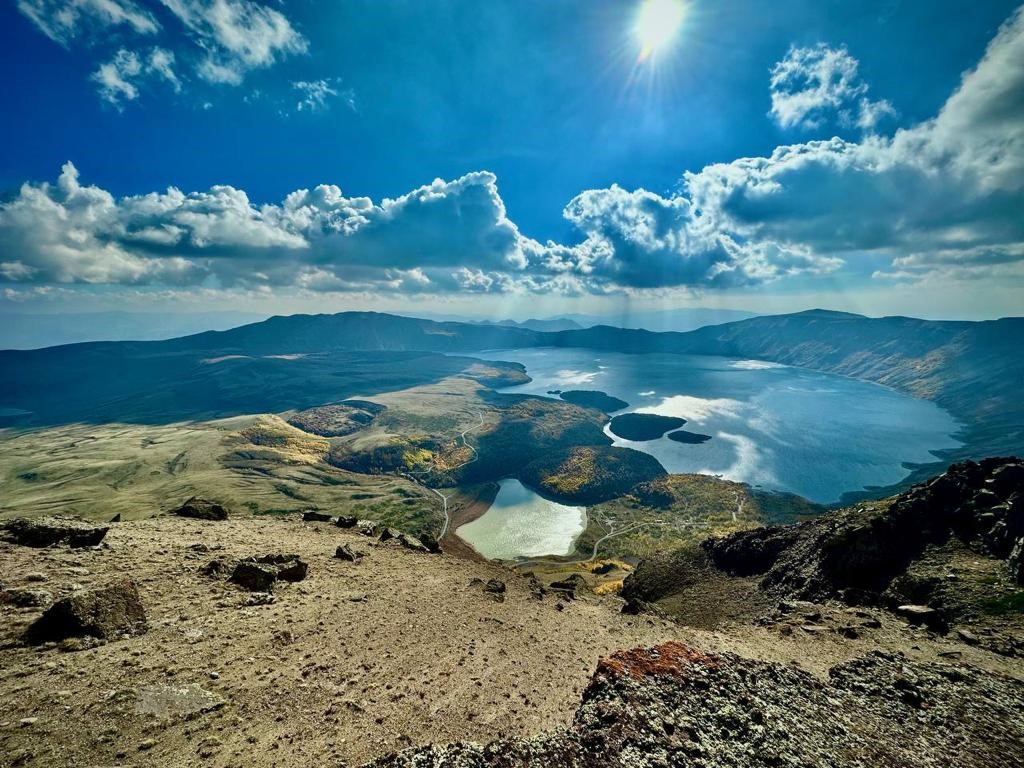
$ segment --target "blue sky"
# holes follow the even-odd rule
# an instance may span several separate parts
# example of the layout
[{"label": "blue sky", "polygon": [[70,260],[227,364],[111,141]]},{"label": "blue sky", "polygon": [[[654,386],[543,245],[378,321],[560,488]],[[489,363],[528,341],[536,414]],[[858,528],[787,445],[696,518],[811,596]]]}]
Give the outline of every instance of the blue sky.
[{"label": "blue sky", "polygon": [[643,2],[303,0],[263,4],[247,0],[13,0],[0,5],[0,50],[6,119],[0,122],[0,304],[51,311],[129,304],[319,311],[364,306],[470,311],[486,293],[493,311],[511,315],[608,310],[624,302],[784,311],[818,305],[869,312],[971,317],[1019,314],[1024,280],[1024,206],[1019,172],[1024,164],[1024,20],[1010,2],[908,2],[762,2],[678,0],[684,18],[673,38],[643,62],[634,25]]}]

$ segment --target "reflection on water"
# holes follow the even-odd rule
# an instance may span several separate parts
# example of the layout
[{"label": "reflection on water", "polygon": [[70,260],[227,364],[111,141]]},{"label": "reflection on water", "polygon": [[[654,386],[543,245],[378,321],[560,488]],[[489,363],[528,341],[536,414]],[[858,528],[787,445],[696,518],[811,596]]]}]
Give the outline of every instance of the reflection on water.
[{"label": "reflection on water", "polygon": [[672,473],[699,472],[798,494],[822,503],[836,502],[844,492],[897,483],[909,473],[903,464],[935,461],[933,451],[960,445],[951,435],[958,429],[955,419],[936,405],[874,384],[761,361],[664,354],[629,355],[580,349],[500,350],[477,356],[523,363],[533,382],[503,390],[541,395],[586,381],[585,388],[604,391],[631,404],[625,411],[687,418],[686,430],[711,435],[712,440],[699,444],[678,443],[667,438],[635,443],[611,436],[616,444],[651,453]]},{"label": "reflection on water", "polygon": [[572,552],[576,539],[586,527],[586,508],[563,505],[547,500],[528,489],[515,479],[507,479],[500,482],[500,489],[493,503],[486,513],[476,520],[459,527],[455,533],[482,555],[490,559],[510,559],[548,555],[566,555]]}]

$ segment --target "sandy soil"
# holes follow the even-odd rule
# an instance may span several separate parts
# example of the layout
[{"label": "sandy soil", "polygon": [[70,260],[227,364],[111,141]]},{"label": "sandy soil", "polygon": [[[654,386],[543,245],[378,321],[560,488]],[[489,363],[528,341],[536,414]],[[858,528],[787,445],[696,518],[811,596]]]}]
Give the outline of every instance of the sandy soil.
[{"label": "sandy soil", "polygon": [[[532,597],[528,578],[495,564],[413,552],[322,523],[302,523],[296,518],[239,518],[220,523],[160,517],[114,525],[102,547],[94,550],[36,550],[0,543],[0,581],[5,587],[44,588],[59,598],[77,586],[92,586],[126,574],[137,582],[151,623],[149,633],[78,652],[22,646],[19,635],[41,609],[0,606],[0,764],[39,766],[144,765],[276,766],[355,765],[407,745],[534,734],[568,723],[599,657],[615,650],[677,639],[710,651],[727,650],[767,660],[798,663],[821,675],[835,662],[887,645],[911,646],[904,626],[896,621],[857,641],[749,626],[725,627],[716,632],[684,628],[653,617],[621,615],[617,598],[588,598],[568,603]],[[199,568],[215,556],[244,556],[278,552],[298,552],[311,566],[305,582],[277,587],[274,604],[247,607],[248,592],[200,574]],[[137,713],[141,689],[192,684],[223,698],[224,707],[190,718]],[[910,638],[921,656],[931,658],[954,647],[968,662],[1005,670],[1005,662],[992,654],[923,634]],[[471,580],[499,578],[509,585],[505,601],[499,603]],[[346,542],[367,554],[357,565],[333,558],[335,547]],[[193,545],[223,548],[199,553]]]}]

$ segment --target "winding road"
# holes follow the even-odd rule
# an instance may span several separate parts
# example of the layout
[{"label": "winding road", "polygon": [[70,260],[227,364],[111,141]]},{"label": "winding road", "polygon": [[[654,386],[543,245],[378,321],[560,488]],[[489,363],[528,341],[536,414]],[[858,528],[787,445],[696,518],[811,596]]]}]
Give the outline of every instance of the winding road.
[{"label": "winding road", "polygon": [[[442,500],[444,520],[440,535],[438,537],[439,541],[444,538],[450,525],[450,515],[448,507],[448,497],[436,489],[425,485],[416,476],[433,472],[435,468],[431,467],[423,470],[408,473],[416,483],[437,495]],[[462,445],[472,451],[472,458],[452,468],[447,471],[455,471],[474,462],[479,458],[476,448],[469,443],[466,436],[470,433],[482,428],[484,424],[482,411],[476,411],[480,423],[462,431],[456,439],[462,441]]]}]

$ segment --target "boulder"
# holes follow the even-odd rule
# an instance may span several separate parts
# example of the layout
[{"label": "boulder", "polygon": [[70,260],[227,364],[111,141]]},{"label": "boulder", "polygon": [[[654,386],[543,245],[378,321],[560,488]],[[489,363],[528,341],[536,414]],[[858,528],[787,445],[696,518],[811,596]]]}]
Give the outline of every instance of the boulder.
[{"label": "boulder", "polygon": [[574,574],[563,580],[552,582],[548,588],[554,593],[561,597],[568,599],[575,599],[578,590],[586,587],[586,580],[579,574]]},{"label": "boulder", "polygon": [[215,521],[228,519],[228,511],[224,506],[209,500],[194,496],[170,513],[175,515],[194,519]]},{"label": "boulder", "polygon": [[230,580],[242,587],[254,592],[271,592],[275,581],[297,582],[304,579],[308,573],[308,564],[293,554],[272,554],[248,558],[238,563],[234,568]]},{"label": "boulder", "polygon": [[7,541],[19,545],[40,548],[63,544],[73,548],[97,546],[103,539],[110,528],[105,525],[95,525],[75,518],[56,516],[31,519],[21,518],[10,520],[0,524],[0,530]]},{"label": "boulder", "polygon": [[500,595],[506,593],[506,587],[505,583],[497,579],[489,579],[484,585],[484,591],[491,594]]},{"label": "boulder", "polygon": [[896,607],[896,613],[905,619],[910,623],[916,625],[922,625],[940,631],[946,630],[946,623],[941,613],[937,610],[929,606],[908,604]]},{"label": "boulder", "polygon": [[236,565],[231,577],[230,581],[250,591],[257,592],[270,592],[278,576],[277,568],[272,565],[262,564],[251,561],[242,561]]},{"label": "boulder", "polygon": [[127,634],[138,634],[147,631],[145,611],[135,584],[128,578],[100,587],[78,591],[52,605],[26,631],[24,640],[33,645],[48,642],[58,642],[69,638],[86,637],[108,640]]},{"label": "boulder", "polygon": [[353,528],[360,522],[356,516],[346,515],[337,516],[335,523],[338,527],[345,528]]},{"label": "boulder", "polygon": [[419,539],[406,534],[402,532],[399,532],[394,538],[399,544],[405,548],[416,552],[420,552],[426,554],[430,553],[429,548]]},{"label": "boulder", "polygon": [[337,547],[335,554],[336,558],[349,562],[358,562],[363,557],[363,553],[353,549],[348,543]]},{"label": "boulder", "polygon": [[302,514],[302,520],[305,522],[331,522],[333,519],[331,515],[313,510],[308,510]]}]

